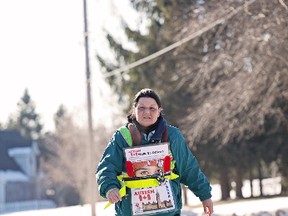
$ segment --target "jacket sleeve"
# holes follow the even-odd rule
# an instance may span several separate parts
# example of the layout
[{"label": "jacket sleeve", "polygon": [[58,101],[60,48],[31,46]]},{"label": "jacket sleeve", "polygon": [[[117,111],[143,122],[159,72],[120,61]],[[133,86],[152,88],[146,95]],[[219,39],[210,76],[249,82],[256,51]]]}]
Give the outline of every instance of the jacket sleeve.
[{"label": "jacket sleeve", "polygon": [[99,192],[102,197],[106,198],[106,195],[107,191],[113,188],[117,188],[120,189],[121,185],[117,179],[117,175],[121,174],[124,158],[123,149],[121,146],[122,142],[123,141],[119,139],[123,139],[119,132],[117,131],[113,136],[109,143],[108,144],[101,158],[96,171],[96,178]]},{"label": "jacket sleeve", "polygon": [[211,187],[209,182],[207,178],[201,170],[199,166],[198,162],[196,158],[192,153],[187,144],[182,134],[178,128],[174,128],[173,132],[169,137],[170,147],[174,158],[176,162],[176,168],[178,173],[180,177],[180,182],[185,185],[202,201],[211,198]]}]

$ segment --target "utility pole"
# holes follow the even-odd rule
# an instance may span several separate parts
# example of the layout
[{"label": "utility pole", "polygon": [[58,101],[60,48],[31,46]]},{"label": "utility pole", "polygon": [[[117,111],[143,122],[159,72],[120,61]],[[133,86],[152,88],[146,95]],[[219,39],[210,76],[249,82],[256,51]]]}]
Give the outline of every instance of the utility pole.
[{"label": "utility pole", "polygon": [[90,199],[91,209],[91,216],[96,216],[96,211],[95,207],[96,201],[96,192],[95,177],[93,167],[93,159],[96,155],[93,155],[94,151],[93,145],[94,141],[93,128],[92,106],[91,91],[91,75],[90,71],[89,50],[88,31],[87,10],[87,5],[86,0],[82,0],[84,1],[84,32],[85,44],[86,76],[87,98],[87,106],[88,118],[89,146],[87,150],[88,164],[88,193]]}]

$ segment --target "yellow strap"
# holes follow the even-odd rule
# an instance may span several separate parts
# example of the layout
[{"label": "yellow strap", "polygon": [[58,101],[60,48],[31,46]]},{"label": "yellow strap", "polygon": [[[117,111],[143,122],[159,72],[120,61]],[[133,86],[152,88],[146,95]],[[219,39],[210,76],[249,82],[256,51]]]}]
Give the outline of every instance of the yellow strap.
[{"label": "yellow strap", "polygon": [[[117,176],[117,177],[119,181],[123,182],[124,185],[129,188],[145,188],[159,186],[158,180],[156,178],[152,178],[139,180],[135,180],[123,181],[123,176]],[[180,176],[174,173],[169,174],[171,175],[165,176],[165,180],[166,179],[172,180],[175,179],[179,177]]]},{"label": "yellow strap", "polygon": [[[120,190],[119,191],[121,197],[125,196],[126,194],[126,187],[131,188],[143,188],[154,187],[159,186],[158,180],[154,178],[148,179],[136,180],[124,181],[123,179],[123,175],[119,175],[121,176],[117,176],[117,178],[121,183],[122,186]],[[172,172],[171,175],[165,176],[165,179],[173,180],[179,177],[180,176]],[[104,208],[104,209],[108,208],[111,204],[109,201]]]}]

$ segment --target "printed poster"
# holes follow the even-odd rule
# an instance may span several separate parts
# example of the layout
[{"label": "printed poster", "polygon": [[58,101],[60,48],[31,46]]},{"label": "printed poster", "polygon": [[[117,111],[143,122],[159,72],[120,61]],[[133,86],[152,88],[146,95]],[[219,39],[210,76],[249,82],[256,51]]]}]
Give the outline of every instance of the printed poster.
[{"label": "printed poster", "polygon": [[[163,169],[165,158],[166,157],[170,157],[169,154],[169,145],[168,143],[164,143],[162,144],[153,144],[145,146],[139,147],[127,148],[123,151],[125,151],[126,162],[127,161],[130,163],[129,168],[126,164],[127,171],[130,171],[130,177],[138,177],[142,178],[149,176],[153,176],[154,174],[158,174],[165,169]],[[170,161],[168,161],[169,163],[169,168],[170,166]]]},{"label": "printed poster", "polygon": [[[128,166],[126,163],[127,172],[130,178],[138,177],[137,179],[154,177],[158,174],[163,173],[164,168],[165,158],[169,157],[169,143],[164,143],[162,144],[154,144],[138,147],[134,147],[125,149],[125,155]],[[156,214],[162,212],[168,212],[171,210],[175,209],[174,197],[171,188],[170,181],[166,179],[159,186],[146,188],[131,189],[131,197],[132,213],[134,216],[139,215],[144,215]],[[170,160],[168,160],[169,166],[170,167]]]},{"label": "printed poster", "polygon": [[131,189],[132,214],[135,216],[138,215],[157,214],[161,212],[166,212],[175,209],[175,206],[172,192],[171,187],[169,180],[166,180],[162,185],[155,187],[139,189]]}]

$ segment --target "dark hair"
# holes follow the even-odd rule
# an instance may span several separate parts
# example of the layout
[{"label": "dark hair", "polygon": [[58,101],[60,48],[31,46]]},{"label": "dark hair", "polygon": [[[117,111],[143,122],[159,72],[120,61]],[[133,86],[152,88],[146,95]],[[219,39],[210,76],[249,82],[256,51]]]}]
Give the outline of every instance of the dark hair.
[{"label": "dark hair", "polygon": [[[156,92],[151,89],[147,88],[145,88],[141,90],[136,94],[134,98],[132,107],[129,115],[127,116],[128,122],[132,122],[135,117],[134,117],[132,113],[133,109],[133,107],[136,107],[137,103],[138,103],[140,98],[144,97],[153,98],[156,102],[159,108],[160,106],[161,108],[161,102],[159,97],[156,93]],[[160,114],[161,116],[161,113]]]},{"label": "dark hair", "polygon": [[133,102],[133,106],[136,107],[137,103],[138,103],[140,98],[145,97],[153,98],[156,102],[159,108],[160,106],[161,108],[161,103],[160,99],[157,94],[153,90],[148,88],[145,88],[141,90],[135,95]]}]

